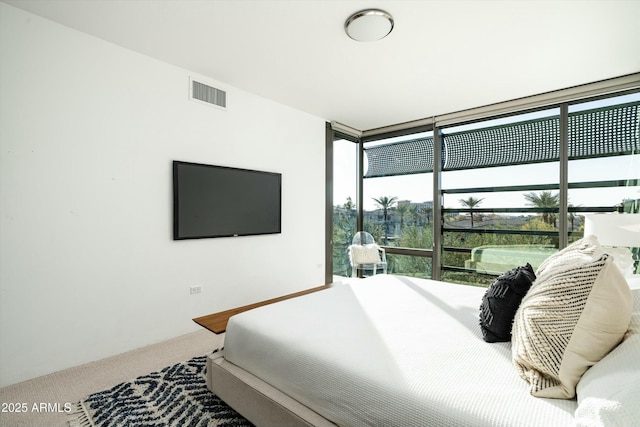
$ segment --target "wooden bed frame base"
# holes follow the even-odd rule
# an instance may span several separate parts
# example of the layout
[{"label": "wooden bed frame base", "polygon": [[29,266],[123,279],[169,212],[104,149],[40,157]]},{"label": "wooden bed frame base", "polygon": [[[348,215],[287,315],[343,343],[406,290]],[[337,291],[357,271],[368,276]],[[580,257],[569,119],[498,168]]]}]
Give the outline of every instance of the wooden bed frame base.
[{"label": "wooden bed frame base", "polygon": [[226,360],[223,351],[219,351],[207,356],[207,388],[257,427],[269,426],[280,427],[336,427],[336,425],[310,409],[251,374]]}]

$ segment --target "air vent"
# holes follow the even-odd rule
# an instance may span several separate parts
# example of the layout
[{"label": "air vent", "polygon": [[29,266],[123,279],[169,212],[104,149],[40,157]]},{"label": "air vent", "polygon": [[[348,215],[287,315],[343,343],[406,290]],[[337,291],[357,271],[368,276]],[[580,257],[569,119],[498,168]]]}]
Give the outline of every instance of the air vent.
[{"label": "air vent", "polygon": [[193,79],[191,79],[190,95],[190,99],[218,107],[226,110],[227,101],[226,100],[226,92],[222,90]]}]

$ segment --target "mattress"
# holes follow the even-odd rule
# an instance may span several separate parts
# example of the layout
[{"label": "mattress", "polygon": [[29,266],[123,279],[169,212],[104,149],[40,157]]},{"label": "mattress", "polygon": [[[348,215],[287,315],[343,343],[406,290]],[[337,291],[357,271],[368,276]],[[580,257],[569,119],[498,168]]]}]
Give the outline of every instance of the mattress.
[{"label": "mattress", "polygon": [[527,383],[521,379],[511,361],[511,343],[487,343],[483,341],[478,323],[479,304],[486,289],[429,280],[387,275],[378,275],[346,284],[338,284],[327,290],[242,313],[230,319],[225,338],[225,359],[252,374],[336,424],[340,426],[512,426],[568,426],[573,424],[577,401],[535,398],[529,394]]}]

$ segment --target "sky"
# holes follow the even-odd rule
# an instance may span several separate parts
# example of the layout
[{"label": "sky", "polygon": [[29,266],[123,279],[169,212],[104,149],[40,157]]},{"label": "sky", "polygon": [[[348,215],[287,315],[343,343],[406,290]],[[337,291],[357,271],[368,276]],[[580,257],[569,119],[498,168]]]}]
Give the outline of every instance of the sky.
[{"label": "sky", "polygon": [[[457,188],[559,183],[559,167],[557,162],[526,165],[459,171],[443,172],[442,177],[442,185],[444,189]],[[369,178],[364,180],[364,210],[372,210],[378,208],[372,198],[384,196],[417,202],[433,201],[432,174],[416,174],[393,177]],[[640,179],[640,153],[632,155],[569,161],[569,182]],[[356,171],[357,145],[347,141],[337,141],[334,145],[334,205],[344,204],[348,197],[356,201]],[[640,199],[640,187],[618,187],[613,188],[578,190],[569,190],[569,204],[575,206],[612,206],[618,204],[624,199]],[[529,192],[514,192],[445,195],[444,202],[445,207],[452,208],[462,207],[458,199],[472,197],[485,198],[478,207],[488,208],[505,207],[527,207],[523,194]],[[607,105],[640,100],[640,93],[599,101],[580,104],[570,108],[570,112]],[[518,121],[558,114],[558,108],[519,116]],[[513,118],[486,121],[482,126],[491,126],[513,121]],[[457,132],[480,125],[450,127],[445,132]],[[395,139],[389,139],[378,143],[390,143]],[[416,138],[415,134],[408,138]]]}]

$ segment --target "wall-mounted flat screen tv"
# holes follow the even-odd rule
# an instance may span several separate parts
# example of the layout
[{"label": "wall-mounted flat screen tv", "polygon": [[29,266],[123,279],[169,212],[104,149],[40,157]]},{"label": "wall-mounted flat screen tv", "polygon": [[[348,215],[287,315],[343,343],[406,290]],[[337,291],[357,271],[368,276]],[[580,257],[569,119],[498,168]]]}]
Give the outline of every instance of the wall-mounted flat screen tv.
[{"label": "wall-mounted flat screen tv", "polygon": [[281,174],[277,173],[177,161],[173,161],[173,175],[174,217],[173,236],[174,240],[271,234],[281,233]]}]

